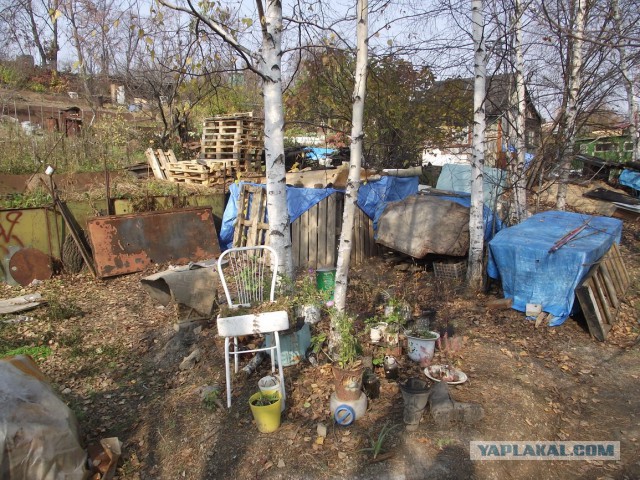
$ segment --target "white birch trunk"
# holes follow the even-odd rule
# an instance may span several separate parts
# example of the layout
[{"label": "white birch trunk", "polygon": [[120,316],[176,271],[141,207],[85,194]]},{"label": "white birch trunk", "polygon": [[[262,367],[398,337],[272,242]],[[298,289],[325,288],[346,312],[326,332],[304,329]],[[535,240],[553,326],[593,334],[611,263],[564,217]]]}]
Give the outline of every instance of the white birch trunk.
[{"label": "white birch trunk", "polygon": [[351,141],[350,150],[350,166],[345,195],[342,230],[339,242],[335,291],[335,308],[340,311],[345,311],[347,285],[353,239],[353,230],[356,205],[360,183],[361,160],[363,149],[363,131],[367,73],[368,53],[368,0],[358,0],[357,7],[357,54],[356,59],[355,82],[353,94]]},{"label": "white birch trunk", "polygon": [[513,215],[514,223],[518,223],[524,220],[527,216],[527,202],[525,168],[526,140],[526,105],[524,75],[524,61],[522,47],[522,23],[523,8],[521,0],[516,0],[515,5],[515,68],[516,90],[518,110],[516,118],[516,147],[517,155],[515,165],[511,182],[513,190]]},{"label": "white birch trunk", "polygon": [[570,58],[570,67],[569,90],[566,113],[566,146],[560,166],[559,182],[556,203],[557,210],[565,210],[566,206],[566,199],[572,158],[573,154],[576,135],[576,129],[579,91],[581,84],[582,54],[585,25],[586,18],[585,13],[585,4],[586,0],[577,0],[577,4],[575,14],[574,30],[575,34],[572,40],[572,46]]},{"label": "white birch trunk", "polygon": [[633,80],[629,72],[626,49],[623,44],[623,40],[621,36],[622,27],[618,0],[613,0],[614,16],[615,26],[618,35],[617,42],[619,42],[617,50],[620,56],[620,68],[625,89],[627,94],[629,127],[629,134],[633,143],[632,161],[636,162],[640,161],[640,138],[638,135],[638,106],[635,100]]},{"label": "white birch trunk", "polygon": [[483,0],[472,0],[472,31],[474,50],[474,95],[473,99],[474,115],[472,151],[471,198],[469,226],[470,239],[468,267],[467,272],[467,283],[470,290],[480,290],[482,283],[484,239],[483,210],[484,203],[483,198],[484,137],[485,133],[485,108],[486,84],[486,56],[484,38],[484,27]]},{"label": "white birch trunk", "polygon": [[265,119],[265,148],[267,203],[269,222],[270,244],[277,252],[279,259],[279,272],[293,279],[293,268],[291,247],[290,222],[287,206],[284,149],[284,119],[281,75],[282,4],[280,0],[269,0],[266,7],[262,43],[262,55],[260,61],[260,69],[263,75],[263,84]]}]

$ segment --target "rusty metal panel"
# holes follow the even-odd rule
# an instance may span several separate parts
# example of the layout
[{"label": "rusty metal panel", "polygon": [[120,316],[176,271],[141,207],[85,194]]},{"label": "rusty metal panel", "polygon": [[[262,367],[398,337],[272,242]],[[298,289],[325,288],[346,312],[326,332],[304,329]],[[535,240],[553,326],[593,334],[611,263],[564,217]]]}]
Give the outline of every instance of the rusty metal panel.
[{"label": "rusty metal panel", "polygon": [[87,224],[98,276],[102,278],[141,271],[153,264],[161,264],[169,262],[183,264],[218,257],[220,250],[211,208],[187,208],[117,216],[97,217],[89,220]]},{"label": "rusty metal panel", "polygon": [[53,273],[52,262],[52,258],[48,255],[35,248],[25,248],[16,252],[11,258],[9,264],[10,273],[14,280],[23,286],[27,286],[34,280],[45,280],[51,278]]}]

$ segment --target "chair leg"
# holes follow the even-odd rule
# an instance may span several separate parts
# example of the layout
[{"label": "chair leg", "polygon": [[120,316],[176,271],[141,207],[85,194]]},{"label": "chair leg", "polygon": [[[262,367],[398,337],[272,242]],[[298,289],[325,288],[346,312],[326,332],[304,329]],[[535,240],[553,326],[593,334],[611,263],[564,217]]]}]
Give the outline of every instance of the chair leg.
[{"label": "chair leg", "polygon": [[234,371],[237,375],[238,372],[239,362],[238,356],[236,352],[238,352],[238,338],[234,336]]},{"label": "chair leg", "polygon": [[[273,333],[274,335],[276,346],[277,357],[280,382],[282,398],[283,405],[285,404],[286,396],[286,392],[284,379],[283,368],[283,364],[281,350],[279,335],[277,331]],[[272,357],[273,360],[273,354]]]},{"label": "chair leg", "polygon": [[226,380],[227,402],[227,407],[231,409],[231,377],[229,352],[230,348],[230,338],[225,336],[225,368]]}]

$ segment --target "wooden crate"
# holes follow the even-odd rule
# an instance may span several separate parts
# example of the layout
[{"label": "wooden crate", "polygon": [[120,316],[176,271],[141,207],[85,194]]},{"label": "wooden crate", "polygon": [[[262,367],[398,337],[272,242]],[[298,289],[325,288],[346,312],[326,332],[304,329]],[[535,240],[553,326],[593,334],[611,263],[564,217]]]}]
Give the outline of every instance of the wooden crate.
[{"label": "wooden crate", "polygon": [[617,319],[621,299],[625,294],[630,284],[631,279],[622,259],[618,246],[614,243],[610,249],[599,262],[594,265],[580,285],[576,290],[576,294],[586,320],[590,333],[600,341],[605,341],[610,330]]}]

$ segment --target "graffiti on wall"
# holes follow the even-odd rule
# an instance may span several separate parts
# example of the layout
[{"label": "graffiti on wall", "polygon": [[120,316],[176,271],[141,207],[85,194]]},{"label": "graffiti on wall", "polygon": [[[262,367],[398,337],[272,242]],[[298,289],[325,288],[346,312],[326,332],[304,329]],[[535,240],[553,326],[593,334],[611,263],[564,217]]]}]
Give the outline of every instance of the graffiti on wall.
[{"label": "graffiti on wall", "polygon": [[8,212],[0,212],[0,252],[4,257],[10,253],[9,246],[15,246],[24,247],[22,240],[14,232],[14,231],[23,213],[19,211],[10,211]]}]

